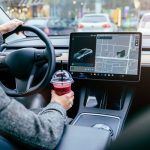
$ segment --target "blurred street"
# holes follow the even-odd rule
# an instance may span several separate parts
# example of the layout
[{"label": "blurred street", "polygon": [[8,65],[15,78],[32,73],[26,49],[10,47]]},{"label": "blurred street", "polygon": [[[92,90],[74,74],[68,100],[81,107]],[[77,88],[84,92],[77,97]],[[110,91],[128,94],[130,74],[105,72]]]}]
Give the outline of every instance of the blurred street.
[{"label": "blurred street", "polygon": [[[142,18],[143,14],[148,13],[150,9],[150,5],[148,5],[149,0],[125,0],[127,1],[121,0],[120,1],[114,0],[92,0],[94,1],[88,0],[33,0],[1,0],[0,5],[7,13],[11,18],[17,18],[22,20],[29,25],[34,25],[38,27],[44,31],[48,35],[59,35],[68,34],[75,31],[89,31],[93,30],[102,32],[113,31],[137,31],[139,27],[139,23],[141,18]],[[97,20],[89,19],[93,21],[87,21],[86,24],[82,21],[86,15],[90,15],[93,14],[101,14],[108,15],[109,18],[104,21],[100,19],[98,23],[100,28],[96,28],[98,24],[94,23]],[[43,24],[37,24],[43,21]],[[94,29],[90,28],[94,26]],[[36,23],[32,23],[36,21]]]}]

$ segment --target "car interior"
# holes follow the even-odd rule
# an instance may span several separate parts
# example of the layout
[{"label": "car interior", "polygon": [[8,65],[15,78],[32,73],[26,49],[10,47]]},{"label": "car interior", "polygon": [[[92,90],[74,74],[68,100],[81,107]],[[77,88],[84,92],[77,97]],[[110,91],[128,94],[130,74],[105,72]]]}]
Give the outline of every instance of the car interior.
[{"label": "car interior", "polygon": [[[135,116],[144,110],[149,109],[150,90],[150,79],[149,75],[150,71],[150,45],[145,47],[143,43],[149,43],[149,39],[143,39],[141,32],[100,32],[72,33],[68,36],[46,36],[39,28],[24,25],[11,32],[4,35],[5,42],[0,49],[0,77],[1,81],[0,83],[7,95],[14,98],[21,103],[27,108],[37,113],[50,102],[52,85],[50,82],[53,73],[61,69],[63,64],[63,69],[68,71],[72,75],[74,82],[72,85],[72,89],[75,94],[74,105],[67,113],[69,120],[65,127],[63,135],[56,149],[59,150],[102,150],[111,145],[124,130]],[[19,32],[25,37],[16,40],[7,42],[7,39],[11,36],[21,36],[15,34]],[[90,55],[84,54],[81,56],[78,52],[82,50],[82,49],[91,50]],[[37,37],[27,36],[25,32],[32,32],[37,35]],[[74,56],[78,53],[78,56],[83,58],[79,60]]]}]

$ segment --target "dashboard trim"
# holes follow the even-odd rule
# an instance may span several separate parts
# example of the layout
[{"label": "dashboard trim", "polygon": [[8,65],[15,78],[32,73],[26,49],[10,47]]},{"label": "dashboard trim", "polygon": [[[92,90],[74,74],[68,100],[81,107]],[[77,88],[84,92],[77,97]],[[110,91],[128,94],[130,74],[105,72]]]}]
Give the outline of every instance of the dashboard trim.
[{"label": "dashboard trim", "polygon": [[83,113],[79,114],[79,115],[75,120],[75,122],[74,120],[72,125],[75,125],[77,121],[78,121],[81,116],[85,115],[98,116],[106,117],[118,119],[119,121],[119,123],[115,134],[115,138],[116,138],[119,131],[120,123],[120,118],[116,116],[109,115],[105,114],[101,114],[91,113]]}]

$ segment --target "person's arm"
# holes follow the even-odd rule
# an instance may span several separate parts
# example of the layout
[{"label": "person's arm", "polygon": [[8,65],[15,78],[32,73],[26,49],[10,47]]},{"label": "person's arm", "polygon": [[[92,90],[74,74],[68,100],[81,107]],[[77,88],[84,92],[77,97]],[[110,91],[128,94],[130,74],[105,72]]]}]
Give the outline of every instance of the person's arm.
[{"label": "person's arm", "polygon": [[[63,132],[63,130],[66,118],[66,109],[68,109],[72,106],[69,105],[72,103],[74,96],[73,92],[70,93],[60,97],[56,96],[54,92],[53,94],[52,92],[53,102],[47,105],[38,115],[27,109],[21,104],[15,100],[10,98],[5,94],[1,88],[0,89],[0,132],[11,137],[31,146],[40,148],[41,149],[54,149],[58,143],[60,139]],[[60,103],[58,99],[56,103],[54,99],[56,97],[60,99],[64,99],[63,107]],[[67,106],[66,108],[65,110],[65,106]]]},{"label": "person's arm", "polygon": [[18,26],[23,25],[24,22],[21,21],[17,19],[12,19],[14,20],[11,20],[8,22],[1,25],[0,26],[0,33],[3,34],[10,32],[17,28]]},{"label": "person's arm", "polygon": [[0,25],[0,46],[3,42],[3,34],[8,33],[6,32],[10,32],[17,28],[18,26],[23,25],[23,22],[19,20],[15,19],[14,19],[12,20],[11,20],[8,22],[4,24]]}]

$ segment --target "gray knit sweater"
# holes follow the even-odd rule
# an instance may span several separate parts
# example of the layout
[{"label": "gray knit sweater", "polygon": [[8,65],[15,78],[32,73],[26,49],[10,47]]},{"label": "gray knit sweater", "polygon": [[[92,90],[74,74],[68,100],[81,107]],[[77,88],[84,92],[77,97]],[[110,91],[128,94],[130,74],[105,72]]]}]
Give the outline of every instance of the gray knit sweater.
[{"label": "gray knit sweater", "polygon": [[[59,141],[61,137],[63,130],[66,118],[66,111],[62,106],[57,103],[51,103],[46,106],[39,114],[36,114],[31,111],[27,109],[21,104],[14,99],[7,96],[1,87],[0,88],[0,133],[3,134],[7,135],[15,140],[19,141],[31,146],[40,148],[41,149],[54,149]],[[2,43],[2,39],[0,39],[0,43]]]}]

